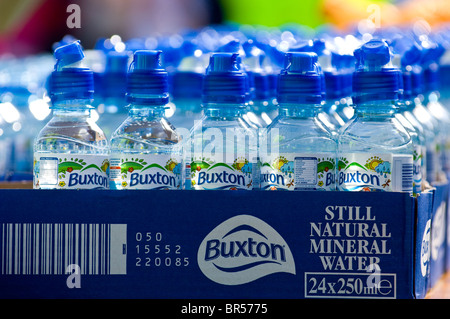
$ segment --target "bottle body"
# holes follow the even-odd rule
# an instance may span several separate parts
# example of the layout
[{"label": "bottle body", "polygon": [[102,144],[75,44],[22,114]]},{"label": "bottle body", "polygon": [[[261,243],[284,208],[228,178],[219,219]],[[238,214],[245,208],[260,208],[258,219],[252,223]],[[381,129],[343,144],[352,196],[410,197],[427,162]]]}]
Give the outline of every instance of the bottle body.
[{"label": "bottle body", "polygon": [[406,130],[409,135],[410,135],[413,146],[413,195],[421,193],[423,180],[425,180],[425,174],[424,174],[426,162],[426,150],[425,139],[423,134],[423,130],[417,122],[415,118],[411,117],[408,119],[404,114],[411,115],[405,112],[406,109],[403,102],[399,103],[400,111],[395,114],[395,117]]},{"label": "bottle body", "polygon": [[385,191],[408,192],[413,193],[413,144],[410,136],[407,131],[395,116],[397,111],[394,103],[390,102],[375,101],[355,107],[356,115],[340,134],[338,141],[337,188],[342,191]]},{"label": "bottle body", "polygon": [[164,106],[154,106],[130,104],[128,116],[112,135],[111,140],[111,165],[110,188],[119,190],[138,189],[182,189],[182,151],[179,137],[171,123],[164,117]]},{"label": "bottle body", "polygon": [[426,108],[429,112],[431,116],[435,119],[436,124],[439,128],[439,135],[438,139],[441,146],[441,155],[440,159],[442,171],[446,174],[450,173],[450,114],[440,101],[439,98],[439,92],[431,92],[428,96],[427,101]]},{"label": "bottle body", "polygon": [[258,136],[256,130],[249,125],[243,118],[245,107],[239,104],[213,103],[207,103],[204,107],[204,117],[192,128],[190,138],[189,151],[186,155],[188,163],[186,167],[186,184],[188,188],[195,190],[250,190],[259,188],[259,179],[257,175],[257,146]]},{"label": "bottle body", "polygon": [[98,116],[97,124],[102,128],[108,140],[110,140],[112,134],[128,115],[126,110],[123,106],[125,102],[125,98],[104,98],[101,104],[99,104],[97,108]]},{"label": "bottle body", "polygon": [[426,163],[425,167],[426,175],[426,180],[431,183],[435,182],[441,179],[441,175],[443,174],[443,169],[441,160],[442,158],[441,135],[440,128],[436,119],[431,114],[427,108],[422,104],[421,99],[418,97],[414,99],[414,108],[412,111],[413,116],[419,121],[423,128],[426,146]]},{"label": "bottle body", "polygon": [[266,133],[262,136],[260,144],[260,152],[261,170],[260,177],[262,190],[321,190],[332,191],[336,189],[335,180],[336,155],[337,145],[332,133],[329,129],[318,117],[321,111],[319,105],[282,105],[279,110],[280,114],[267,129]]},{"label": "bottle body", "polygon": [[200,99],[184,97],[180,98],[174,99],[173,103],[175,111],[168,119],[176,128],[181,128],[189,130],[194,126],[195,121],[199,121],[202,117],[202,109],[200,105]]},{"label": "bottle body", "polygon": [[277,115],[277,108],[265,100],[256,100],[251,102],[246,112],[245,116],[249,123],[253,124],[257,128],[264,128],[270,125]]},{"label": "bottle body", "polygon": [[109,163],[109,148],[105,134],[92,119],[90,113],[91,107],[84,100],[74,101],[63,101],[54,105],[53,116],[40,132],[37,137],[34,146],[34,178],[33,185],[35,189],[108,189]]}]

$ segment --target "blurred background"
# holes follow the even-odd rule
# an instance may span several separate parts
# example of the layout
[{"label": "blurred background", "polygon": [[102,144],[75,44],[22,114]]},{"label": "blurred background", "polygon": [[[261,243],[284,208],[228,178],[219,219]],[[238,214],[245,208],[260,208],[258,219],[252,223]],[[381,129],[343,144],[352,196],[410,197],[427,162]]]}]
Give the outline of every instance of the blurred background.
[{"label": "blurred background", "polygon": [[[432,26],[450,21],[450,1],[446,0],[284,0],[125,0],[1,0],[0,4],[0,53],[11,53],[15,55],[33,54],[44,51],[50,51],[53,43],[59,40],[68,33],[81,40],[85,47],[93,47],[98,39],[109,35],[118,34],[124,39],[135,37],[145,37],[156,33],[163,34],[180,32],[187,29],[197,29],[212,24],[233,23],[277,27],[289,24],[299,24],[314,29],[327,25],[332,25],[342,30],[354,27],[363,19],[370,17],[374,10],[379,10],[380,23],[384,26],[408,24],[424,19]],[[69,15],[66,8],[71,4],[78,4],[81,10],[81,29],[69,29],[66,23]]]}]

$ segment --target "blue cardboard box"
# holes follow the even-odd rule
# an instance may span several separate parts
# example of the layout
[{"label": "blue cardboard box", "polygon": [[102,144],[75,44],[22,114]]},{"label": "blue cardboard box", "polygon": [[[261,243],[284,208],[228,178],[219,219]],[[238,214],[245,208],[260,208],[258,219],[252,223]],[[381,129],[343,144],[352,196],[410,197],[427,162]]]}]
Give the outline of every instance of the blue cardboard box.
[{"label": "blue cardboard box", "polygon": [[435,200],[435,191],[423,193],[417,198],[401,193],[298,192],[166,191],[119,191],[83,190],[73,191],[0,189],[0,298],[78,298],[229,299],[254,298],[265,299],[342,298],[423,298],[429,288],[431,215]]},{"label": "blue cardboard box", "polygon": [[431,212],[430,252],[430,265],[429,288],[435,286],[436,284],[446,271],[446,266],[447,236],[446,232],[449,191],[449,187],[448,183],[433,184],[433,206]]}]

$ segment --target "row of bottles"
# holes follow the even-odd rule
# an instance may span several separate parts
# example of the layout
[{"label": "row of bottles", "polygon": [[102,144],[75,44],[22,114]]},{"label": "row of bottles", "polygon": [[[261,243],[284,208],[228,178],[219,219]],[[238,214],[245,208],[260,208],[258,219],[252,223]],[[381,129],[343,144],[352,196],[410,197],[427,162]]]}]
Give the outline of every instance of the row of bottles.
[{"label": "row of bottles", "polygon": [[[325,41],[316,39],[298,43],[283,54],[283,64],[276,79],[277,87],[274,98],[255,92],[258,87],[269,93],[269,86],[256,71],[261,70],[263,51],[249,41],[242,43],[232,39],[211,54],[205,73],[195,81],[191,69],[173,78],[163,65],[161,50],[136,50],[126,76],[126,85],[120,88],[111,84],[105,88],[115,93],[124,89],[125,103],[116,107],[115,113],[122,115],[122,124],[116,124],[110,136],[99,128],[100,121],[92,118],[92,112],[99,109],[89,106],[94,97],[94,72],[83,66],[84,54],[78,41],[55,49],[56,66],[50,81],[50,90],[54,115],[38,136],[35,146],[34,188],[190,189],[227,189],[389,191],[419,193],[427,183],[445,179],[446,145],[447,133],[446,110],[439,101],[439,93],[433,89],[424,99],[418,94],[417,77],[427,74],[426,82],[437,83],[436,58],[442,54],[438,45],[429,38],[429,50],[422,50],[412,38],[406,37],[361,41],[352,54],[331,54]],[[412,71],[418,58],[427,68],[418,76]],[[186,89],[172,96],[170,86],[174,83],[183,83]],[[120,66],[123,75],[127,58],[122,58],[122,63],[112,62],[110,68]],[[173,125],[180,113],[186,127]],[[186,102],[177,105],[175,95]],[[193,60],[185,62],[192,67]],[[109,119],[107,125],[115,125]]]},{"label": "row of bottles", "polygon": [[[378,29],[372,34],[340,34],[332,30],[318,31],[314,34],[302,28],[269,29],[248,27],[232,28],[217,26],[183,34],[123,41],[119,36],[99,40],[94,49],[78,49],[84,57],[75,64],[58,61],[59,72],[78,68],[91,70],[93,81],[81,87],[69,78],[52,82],[56,57],[45,55],[21,59],[6,57],[0,60],[1,101],[0,106],[0,180],[29,180],[40,167],[33,160],[33,143],[45,123],[51,124],[55,118],[66,119],[65,104],[78,103],[90,105],[87,109],[80,107],[78,116],[91,122],[79,136],[87,133],[92,141],[105,140],[108,156],[95,165],[104,167],[107,176],[117,176],[117,166],[112,165],[113,134],[132,113],[141,120],[124,129],[117,151],[123,154],[125,149],[157,150],[160,155],[172,153],[163,146],[147,146],[147,139],[135,141],[152,119],[166,123],[145,133],[152,142],[160,139],[163,145],[181,144],[181,157],[166,158],[163,167],[175,168],[183,188],[201,188],[198,178],[207,176],[204,169],[217,163],[221,154],[237,154],[221,162],[242,173],[247,189],[329,189],[339,189],[343,181],[356,181],[357,185],[345,185],[344,189],[365,190],[398,190],[398,177],[393,176],[393,163],[410,167],[409,159],[404,163],[387,151],[402,141],[409,145],[403,137],[395,142],[391,131],[378,128],[369,118],[385,119],[396,130],[399,126],[411,140],[413,160],[413,193],[419,193],[427,184],[445,180],[450,168],[450,158],[448,98],[445,76],[448,65],[449,40],[446,28],[434,33],[416,29]],[[309,118],[329,132],[336,143],[336,156],[328,156],[327,151],[311,160],[310,151],[294,141],[303,138],[288,129],[304,117]],[[164,104],[150,107],[135,104],[141,101],[141,94],[147,95],[151,81],[164,81]],[[161,70],[148,75],[134,61],[146,51],[157,52]],[[66,144],[47,139],[48,149],[72,153],[93,151],[89,143],[72,148],[69,137]],[[57,90],[65,90],[65,85],[73,90],[89,87],[89,94],[81,99],[70,99]],[[234,140],[239,142],[235,150],[219,150],[229,143],[227,125],[219,129],[215,124],[236,121],[240,125],[229,125],[228,133],[233,130]],[[378,181],[380,185],[358,185],[357,181],[367,177],[357,170],[360,165],[368,173],[374,173],[373,181]],[[383,39],[380,53],[374,53],[366,45],[372,39]],[[194,152],[187,143],[195,141],[208,150],[207,157]],[[377,150],[370,153],[366,144],[353,141],[368,136],[368,145],[379,142]],[[72,45],[76,39],[68,37],[55,44],[54,49]],[[316,167],[308,182],[294,172],[310,172],[309,166]],[[267,182],[270,174],[277,175],[280,183]],[[321,139],[312,149],[317,153],[323,148]],[[140,165],[129,163],[131,172],[137,172]],[[352,149],[342,152],[342,143],[352,145]],[[226,184],[219,187],[237,189],[237,185]],[[65,170],[59,170],[61,178],[69,176]],[[204,144],[204,134],[214,142]],[[237,70],[225,70],[227,63]],[[121,168],[121,178],[129,175]],[[134,157],[121,159],[136,162]],[[244,154],[240,147],[251,150]],[[336,170],[333,178],[327,173]],[[241,134],[245,135],[243,141],[238,140]],[[356,153],[366,155],[354,158]],[[143,90],[140,94],[129,92]],[[216,188],[211,182],[207,187]],[[167,75],[155,76],[159,72]]]}]

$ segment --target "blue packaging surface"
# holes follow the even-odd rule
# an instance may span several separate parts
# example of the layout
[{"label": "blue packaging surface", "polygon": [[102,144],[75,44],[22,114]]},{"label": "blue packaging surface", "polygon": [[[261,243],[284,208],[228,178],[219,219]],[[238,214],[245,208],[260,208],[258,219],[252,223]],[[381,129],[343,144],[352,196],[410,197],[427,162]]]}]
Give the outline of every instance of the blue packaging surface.
[{"label": "blue packaging surface", "polygon": [[[0,190],[0,298],[168,298],[172,299],[221,298],[269,298],[273,299],[310,298],[412,298],[424,296],[428,270],[426,258],[419,259],[424,242],[432,194],[423,193],[417,200],[404,193],[301,192],[145,191],[129,191],[85,190],[73,191],[41,190]],[[425,266],[424,276],[418,267],[421,262]]]},{"label": "blue packaging surface", "polygon": [[446,264],[447,236],[446,232],[447,224],[448,197],[449,187],[447,183],[433,184],[434,192],[433,205],[431,215],[430,261],[429,288],[433,287],[439,280],[445,272],[446,267],[445,262]]}]

